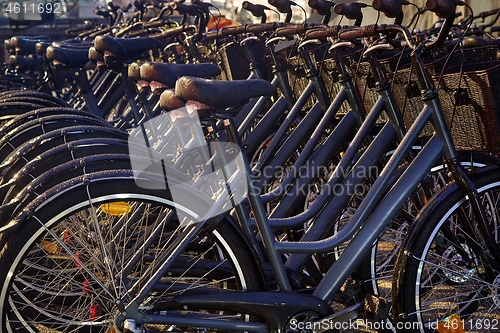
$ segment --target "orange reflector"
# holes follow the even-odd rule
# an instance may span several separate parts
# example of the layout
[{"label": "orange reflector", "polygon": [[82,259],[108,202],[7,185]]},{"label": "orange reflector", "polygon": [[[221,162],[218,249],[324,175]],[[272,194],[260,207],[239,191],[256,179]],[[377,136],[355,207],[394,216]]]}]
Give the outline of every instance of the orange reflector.
[{"label": "orange reflector", "polygon": [[66,243],[70,243],[71,239],[70,234],[68,230],[65,230],[63,235],[64,239],[64,240]]},{"label": "orange reflector", "polygon": [[50,254],[59,254],[60,250],[60,249],[56,243],[45,240],[44,240],[40,242],[40,246],[41,246],[43,250]]},{"label": "orange reflector", "polygon": [[90,292],[90,287],[89,283],[87,279],[85,279],[84,282],[83,287],[83,291],[85,294],[89,294]]},{"label": "orange reflector", "polygon": [[109,203],[101,205],[101,209],[107,214],[109,215],[118,216],[123,215],[128,213],[132,210],[130,205],[126,202],[112,202],[114,203]]},{"label": "orange reflector", "polygon": [[95,304],[91,306],[90,311],[90,320],[94,321],[95,320],[96,320],[98,313],[98,305]]},{"label": "orange reflector", "polygon": [[114,327],[112,326],[108,328],[106,332],[107,333],[116,333],[116,331]]},{"label": "orange reflector", "polygon": [[452,314],[447,321],[442,321],[438,322],[437,327],[437,329],[436,329],[438,333],[465,333],[464,326],[464,324],[459,315],[455,314]]},{"label": "orange reflector", "polygon": [[80,253],[76,253],[75,256],[75,264],[77,267],[81,267],[80,258]]}]

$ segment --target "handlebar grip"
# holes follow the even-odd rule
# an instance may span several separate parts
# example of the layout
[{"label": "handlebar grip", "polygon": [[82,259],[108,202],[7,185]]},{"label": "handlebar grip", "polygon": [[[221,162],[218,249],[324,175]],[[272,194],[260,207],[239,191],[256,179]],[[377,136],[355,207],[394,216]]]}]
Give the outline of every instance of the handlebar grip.
[{"label": "handlebar grip", "polygon": [[246,25],[246,31],[252,33],[260,33],[268,31],[274,31],[278,25],[276,22],[268,22],[270,23],[256,24]]},{"label": "handlebar grip", "polygon": [[196,6],[192,5],[186,5],[181,3],[175,2],[172,5],[172,9],[177,11],[181,14],[186,14],[192,16],[196,16],[198,8]]},{"label": "handlebar grip", "polygon": [[265,15],[264,11],[265,7],[261,5],[255,5],[251,3],[248,1],[244,1],[242,4],[242,8],[252,13],[253,16],[257,17],[261,17]]},{"label": "handlebar grip", "polygon": [[195,6],[206,14],[209,13],[209,8],[211,5],[210,3],[206,3],[200,0],[193,0],[192,3]]},{"label": "handlebar grip", "polygon": [[342,15],[349,19],[354,20],[358,18],[361,14],[361,8],[357,3],[354,3],[350,4],[336,4],[334,7],[334,12],[339,15]]},{"label": "handlebar grip", "polygon": [[221,36],[226,37],[228,36],[241,34],[246,32],[246,25],[242,25],[238,26],[234,26],[226,27],[221,29]]},{"label": "handlebar grip", "polygon": [[287,13],[291,11],[291,5],[289,0],[268,0],[268,3],[273,6],[277,8],[279,12],[283,13]]},{"label": "handlebar grip", "polygon": [[309,7],[310,7],[316,10],[319,15],[325,15],[329,13],[333,4],[328,2],[329,1],[321,0],[309,0],[308,3]]},{"label": "handlebar grip", "polygon": [[434,12],[438,17],[443,18],[449,18],[455,15],[455,11],[457,3],[456,1],[452,0],[427,0],[426,3],[426,8],[430,11]]},{"label": "handlebar grip", "polygon": [[359,38],[375,36],[378,34],[377,29],[378,25],[375,24],[362,27],[349,27],[348,29],[342,30],[338,33],[338,37],[343,40],[353,40]]},{"label": "handlebar grip", "polygon": [[302,24],[299,24],[295,25],[291,25],[284,27],[283,27],[276,29],[276,35],[282,37],[282,36],[286,36],[300,34],[304,33],[306,30],[306,25]]},{"label": "handlebar grip", "polygon": [[141,2],[136,0],[137,1],[133,1],[135,2],[133,3],[136,8],[140,11],[142,11],[144,8],[143,4]]},{"label": "handlebar grip", "polygon": [[480,17],[484,19],[485,18],[494,15],[498,14],[498,13],[500,10],[500,8],[498,8],[488,11],[481,12],[477,15]]},{"label": "handlebar grip", "polygon": [[92,12],[97,15],[106,18],[110,18],[111,16],[109,10],[108,10],[101,8],[97,8]]},{"label": "handlebar grip", "polygon": [[328,38],[329,37],[337,37],[339,33],[339,26],[331,26],[331,27],[316,29],[312,29],[307,31],[305,36],[309,39],[315,39],[324,40]]},{"label": "handlebar grip", "polygon": [[132,4],[130,3],[127,5],[125,5],[121,7],[122,12],[128,12],[128,11],[132,6]]},{"label": "handlebar grip", "polygon": [[391,18],[395,18],[402,14],[402,4],[406,4],[409,2],[405,1],[403,2],[396,0],[374,0],[372,4],[373,9],[384,13],[386,17]]}]

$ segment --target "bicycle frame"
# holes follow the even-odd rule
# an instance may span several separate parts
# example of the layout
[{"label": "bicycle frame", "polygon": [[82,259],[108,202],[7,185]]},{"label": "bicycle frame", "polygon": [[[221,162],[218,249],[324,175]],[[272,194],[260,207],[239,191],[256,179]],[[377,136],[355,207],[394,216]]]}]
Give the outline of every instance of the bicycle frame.
[{"label": "bicycle frame", "polygon": [[[453,173],[474,198],[475,189],[459,164],[455,163],[457,156],[437,95],[425,76],[420,58],[421,49],[418,48],[411,54],[420,78],[427,88],[424,95],[425,105],[414,122],[402,138],[396,150],[384,167],[362,203],[347,226],[338,233],[325,239],[312,238],[309,229],[302,240],[296,242],[275,240],[273,229],[273,220],[267,218],[263,203],[252,184],[253,177],[248,173],[249,192],[248,199],[255,218],[255,222],[278,286],[281,291],[293,291],[285,270],[301,257],[294,257],[285,264],[281,261],[281,254],[288,253],[303,255],[328,251],[349,239],[350,243],[325,275],[311,295],[322,305],[331,300],[377,239],[397,213],[402,205],[421,182],[440,157],[444,157],[449,164]],[[132,288],[129,292],[139,291],[132,302],[123,306],[123,310],[129,311],[137,307],[168,269],[173,259],[194,236],[211,222],[207,221],[185,227],[177,243],[163,254],[164,262],[147,270],[156,273],[144,284],[142,289]],[[225,321],[221,322],[211,319],[199,319],[189,318],[190,325],[223,329],[228,328],[256,332],[268,330],[267,326],[260,323]],[[402,174],[392,183],[393,178],[407,154],[411,151],[413,142],[418,139],[420,133],[428,122],[434,127],[435,133],[428,141]],[[369,156],[376,159],[376,155],[386,153],[378,150],[377,140],[389,143],[398,136],[398,131],[392,123],[387,123],[358,163]],[[236,298],[229,296],[198,295],[195,299],[186,298],[186,302],[211,302],[223,308],[230,307],[227,303],[236,302]],[[383,108],[383,97],[376,104],[352,142],[363,141],[362,135],[373,124]],[[175,324],[187,324],[187,319],[174,316],[148,315],[147,322],[153,322]],[[266,301],[257,297],[252,293],[237,293],[238,302],[247,302],[249,306]],[[232,131],[230,137],[238,137],[234,127],[228,126]],[[481,217],[481,208],[476,206],[476,214]],[[336,320],[334,315],[319,320]],[[249,160],[244,158],[247,170],[250,170]],[[354,148],[342,158],[347,160],[346,155],[354,155]],[[252,229],[243,227],[243,232]],[[184,298],[180,296],[176,301]]]}]

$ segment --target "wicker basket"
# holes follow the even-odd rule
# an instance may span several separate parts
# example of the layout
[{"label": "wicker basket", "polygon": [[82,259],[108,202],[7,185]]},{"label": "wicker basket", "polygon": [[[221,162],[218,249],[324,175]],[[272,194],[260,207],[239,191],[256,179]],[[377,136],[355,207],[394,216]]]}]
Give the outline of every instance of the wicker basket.
[{"label": "wicker basket", "polygon": [[[250,68],[248,59],[244,47],[240,46],[238,42],[229,43],[222,46],[217,53],[216,60],[221,68],[222,70],[222,78],[228,80],[242,80],[247,79],[250,73]],[[254,54],[259,61],[264,61],[265,55],[265,45],[263,41],[251,44]]]},{"label": "wicker basket", "polygon": [[[424,105],[421,94],[423,87],[421,86],[414,69],[411,66],[394,72],[389,72],[387,75],[391,83],[393,93],[403,116],[403,120],[408,128],[412,124],[422,109]],[[444,67],[453,64],[461,63],[463,57],[465,63],[487,62],[496,59],[497,47],[480,47],[478,48],[465,49],[463,53],[460,51],[455,51],[450,57],[449,55],[438,57],[443,53],[435,52],[424,60],[424,66],[428,76],[437,82],[437,79]],[[427,125],[424,129],[421,135],[426,136],[432,135],[433,131],[431,126]],[[388,70],[391,66],[385,62],[385,69]],[[440,93],[440,98],[445,98],[444,94]],[[453,70],[448,70],[448,74],[453,72]]]},{"label": "wicker basket", "polygon": [[[476,150],[496,153],[500,153],[500,101],[498,97],[500,93],[500,61],[493,62],[468,64],[463,67],[463,71],[461,75],[459,66],[445,70],[441,78],[438,92],[445,114],[447,122],[450,127],[455,144],[459,150]],[[436,85],[438,84],[439,74],[433,76]]]}]

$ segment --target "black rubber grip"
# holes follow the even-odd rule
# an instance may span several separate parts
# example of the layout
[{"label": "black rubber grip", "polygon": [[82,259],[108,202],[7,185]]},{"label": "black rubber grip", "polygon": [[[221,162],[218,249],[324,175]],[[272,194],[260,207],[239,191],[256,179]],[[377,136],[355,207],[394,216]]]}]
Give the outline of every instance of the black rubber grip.
[{"label": "black rubber grip", "polygon": [[332,4],[327,1],[323,0],[309,0],[308,3],[309,7],[310,7],[316,10],[319,15],[325,15],[329,13],[331,8]]},{"label": "black rubber grip", "polygon": [[255,5],[247,1],[244,1],[242,4],[242,8],[251,12],[253,16],[258,17],[260,17],[265,16],[264,9],[266,9],[266,7],[261,5]]},{"label": "black rubber grip", "polygon": [[136,8],[140,11],[144,10],[144,8],[143,4],[139,1],[135,0],[137,1],[133,1],[135,2],[133,3]]},{"label": "black rubber grip", "polygon": [[92,12],[97,15],[106,18],[110,18],[110,15],[109,10],[102,8],[97,8]]},{"label": "black rubber grip", "polygon": [[246,32],[246,25],[241,25],[239,26],[234,26],[226,27],[221,29],[221,35],[225,37],[233,35],[236,35],[241,34]]},{"label": "black rubber grip", "polygon": [[198,15],[197,14],[198,9],[196,6],[192,5],[187,5],[180,3],[176,2],[174,3],[173,3],[171,7],[175,10],[179,12],[181,14],[186,14],[192,16]]},{"label": "black rubber grip", "polygon": [[372,4],[373,9],[382,12],[389,18],[395,18],[399,16],[402,12],[402,5],[400,1],[396,0],[374,0]]},{"label": "black rubber grip", "polygon": [[456,6],[456,2],[453,0],[427,0],[426,3],[426,8],[430,11],[434,12],[438,17],[443,18],[449,18],[454,17],[455,13]]},{"label": "black rubber grip", "polygon": [[345,16],[346,18],[354,20],[358,18],[361,14],[361,7],[359,6],[355,3],[351,4],[336,4],[334,7],[334,11],[336,14]]},{"label": "black rubber grip", "polygon": [[247,32],[254,33],[260,33],[270,31],[274,31],[278,25],[276,22],[270,22],[268,23],[247,25],[246,30]]},{"label": "black rubber grip", "polygon": [[130,3],[127,5],[125,5],[121,7],[121,10],[124,12],[128,12],[128,11],[132,6],[132,4]]},{"label": "black rubber grip", "polygon": [[290,10],[291,12],[291,5],[289,1],[290,0],[268,0],[268,3],[273,6],[277,8],[279,12],[284,13],[288,13]]},{"label": "black rubber grip", "polygon": [[207,13],[209,13],[209,9],[211,5],[210,3],[206,3],[202,1],[198,0],[194,0],[196,1],[192,1],[192,4],[199,8],[200,10],[206,14]]},{"label": "black rubber grip", "polygon": [[359,38],[376,36],[378,34],[377,31],[377,25],[368,25],[370,26],[358,27],[353,27],[345,28],[341,31],[340,31],[338,35],[340,39],[345,40],[353,40]]},{"label": "black rubber grip", "polygon": [[339,26],[331,26],[331,27],[315,29],[308,30],[306,33],[306,37],[309,39],[315,39],[324,40],[328,38],[329,37],[338,37],[339,30]]},{"label": "black rubber grip", "polygon": [[495,15],[500,11],[500,8],[498,8],[488,11],[481,12],[477,15],[483,19],[490,16]]}]

